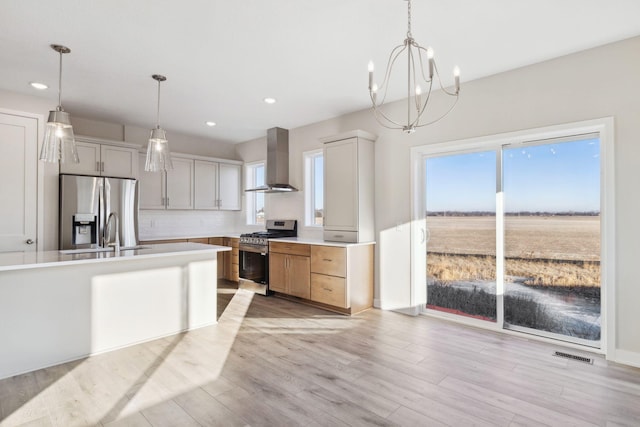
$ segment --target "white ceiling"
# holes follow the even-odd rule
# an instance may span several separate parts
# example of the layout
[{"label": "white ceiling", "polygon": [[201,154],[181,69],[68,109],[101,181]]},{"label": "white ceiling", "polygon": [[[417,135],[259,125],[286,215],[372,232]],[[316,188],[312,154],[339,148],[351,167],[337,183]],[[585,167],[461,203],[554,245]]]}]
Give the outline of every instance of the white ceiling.
[{"label": "white ceiling", "polygon": [[[169,78],[162,86],[161,126],[171,131],[236,143],[263,136],[267,127],[293,128],[369,107],[366,64],[371,58],[382,69],[392,48],[403,41],[406,31],[406,1],[399,0],[69,0],[0,0],[0,89],[47,98],[55,108],[57,96],[58,54],[49,48],[51,42],[66,45],[73,51],[63,59],[63,105],[72,115],[151,128],[155,124],[156,82],[149,77],[157,72]],[[448,75],[455,64],[461,67],[464,97],[464,82],[640,34],[640,0],[413,0],[413,36],[422,46],[433,46],[440,71]],[[45,82],[51,88],[38,93],[27,84],[31,81]],[[273,105],[263,104],[263,97],[274,97],[279,101]],[[203,122],[213,119],[218,125],[210,129]]]}]

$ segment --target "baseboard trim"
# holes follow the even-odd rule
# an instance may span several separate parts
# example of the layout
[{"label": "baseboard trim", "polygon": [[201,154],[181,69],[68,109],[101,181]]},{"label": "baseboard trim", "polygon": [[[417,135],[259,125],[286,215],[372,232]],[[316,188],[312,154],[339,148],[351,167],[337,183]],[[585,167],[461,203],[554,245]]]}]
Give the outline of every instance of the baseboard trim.
[{"label": "baseboard trim", "polygon": [[624,350],[616,349],[614,355],[609,359],[616,363],[627,365],[640,368],[640,353],[628,351]]}]

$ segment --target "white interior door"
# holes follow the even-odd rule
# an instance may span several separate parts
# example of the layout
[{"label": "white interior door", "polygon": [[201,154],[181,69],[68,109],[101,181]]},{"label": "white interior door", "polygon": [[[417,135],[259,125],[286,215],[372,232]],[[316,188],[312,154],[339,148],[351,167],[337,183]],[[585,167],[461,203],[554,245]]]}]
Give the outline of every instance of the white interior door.
[{"label": "white interior door", "polygon": [[37,147],[38,119],[0,112],[0,178],[0,211],[0,252],[19,251],[35,251],[36,247],[37,217]]}]

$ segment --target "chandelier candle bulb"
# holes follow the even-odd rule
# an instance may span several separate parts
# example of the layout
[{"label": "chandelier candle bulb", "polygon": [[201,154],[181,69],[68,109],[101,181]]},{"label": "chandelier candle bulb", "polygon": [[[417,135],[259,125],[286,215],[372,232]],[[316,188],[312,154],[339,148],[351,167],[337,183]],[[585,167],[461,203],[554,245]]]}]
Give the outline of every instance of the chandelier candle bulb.
[{"label": "chandelier candle bulb", "polygon": [[377,84],[374,83],[371,88],[372,98],[374,103],[375,103],[377,96],[378,87]]},{"label": "chandelier candle bulb", "polygon": [[369,61],[368,66],[369,85],[369,90],[372,90],[373,78],[374,65],[372,61]]},{"label": "chandelier candle bulb", "polygon": [[456,93],[458,93],[460,89],[460,68],[457,66],[455,66],[453,70],[453,72],[455,80],[455,87]]},{"label": "chandelier candle bulb", "polygon": [[428,65],[429,75],[429,79],[433,79],[434,69],[434,61],[433,56],[434,58],[434,52],[432,48],[428,46],[427,51]]},{"label": "chandelier candle bulb", "polygon": [[416,85],[415,91],[416,107],[418,111],[420,111],[422,103],[421,101],[421,97],[422,91],[420,86],[418,85]]}]

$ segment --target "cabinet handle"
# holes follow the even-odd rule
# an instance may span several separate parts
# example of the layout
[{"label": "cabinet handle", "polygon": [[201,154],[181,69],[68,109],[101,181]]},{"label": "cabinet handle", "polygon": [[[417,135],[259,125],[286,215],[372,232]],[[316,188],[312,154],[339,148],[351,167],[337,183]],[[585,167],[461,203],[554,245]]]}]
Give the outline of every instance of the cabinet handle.
[{"label": "cabinet handle", "polygon": [[332,292],[332,290],[333,289],[329,288],[324,287],[323,289],[328,292]]},{"label": "cabinet handle", "polygon": [[170,200],[168,196],[166,199],[166,206],[169,207],[170,205]]},{"label": "cabinet handle", "polygon": [[324,258],[323,261],[328,262],[332,262],[332,259]]},{"label": "cabinet handle", "polygon": [[104,162],[100,162],[100,171],[103,172],[104,172]]},{"label": "cabinet handle", "polygon": [[25,241],[26,244],[31,245],[35,243],[35,241],[30,238]]},{"label": "cabinet handle", "polygon": [[96,161],[96,171],[100,172],[100,162],[98,161]]}]

